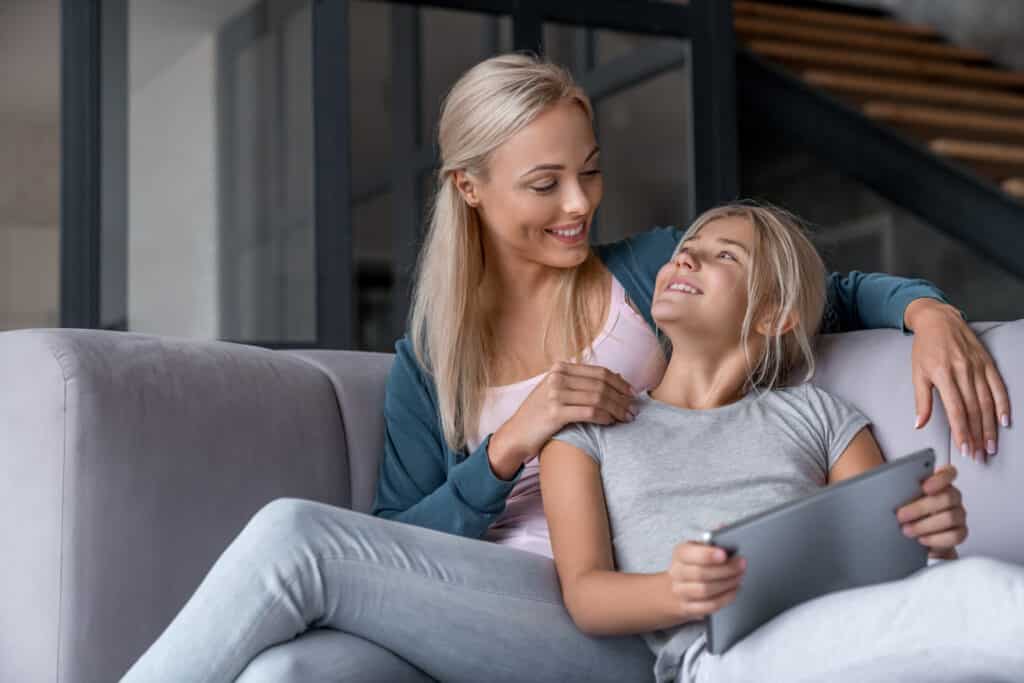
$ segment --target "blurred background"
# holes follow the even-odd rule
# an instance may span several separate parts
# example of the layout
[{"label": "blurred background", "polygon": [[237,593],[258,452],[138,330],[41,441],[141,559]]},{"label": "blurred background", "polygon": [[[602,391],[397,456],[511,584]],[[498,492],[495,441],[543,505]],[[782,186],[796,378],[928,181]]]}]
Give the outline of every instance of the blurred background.
[{"label": "blurred background", "polygon": [[[511,18],[475,11],[474,3],[313,2],[297,0],[125,0],[89,3],[52,0],[0,0],[0,330],[33,327],[91,327],[286,347],[338,347],[389,351],[404,327],[410,275],[433,182],[433,139],[441,97],[460,73],[481,59],[523,44]],[[597,240],[612,241],[656,225],[684,224],[714,199],[755,197],[783,205],[810,221],[830,269],[886,272],[932,280],[973,320],[1024,319],[1024,0],[882,0],[875,2],[735,2],[725,17],[734,34],[709,36],[701,49],[735,50],[736,62],[708,70],[692,40],[547,21],[537,39],[550,57],[571,67],[595,97],[607,193],[597,220]],[[709,88],[724,88],[713,137],[722,158],[707,159],[707,119],[695,112]],[[706,170],[733,179],[701,186]],[[596,5],[578,2],[580,18]]]}]

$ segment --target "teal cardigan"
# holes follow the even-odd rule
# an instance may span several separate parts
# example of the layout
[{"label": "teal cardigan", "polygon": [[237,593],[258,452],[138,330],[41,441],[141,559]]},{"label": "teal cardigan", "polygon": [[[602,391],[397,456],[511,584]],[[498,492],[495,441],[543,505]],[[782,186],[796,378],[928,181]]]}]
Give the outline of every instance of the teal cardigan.
[{"label": "teal cardigan", "polygon": [[[396,356],[386,385],[384,458],[381,464],[373,515],[478,539],[504,510],[505,502],[522,468],[510,482],[499,479],[490,468],[487,451],[490,435],[472,452],[449,450],[442,434],[435,385],[427,373],[417,364],[407,335],[396,343]],[[853,272],[841,277],[833,272],[827,280],[828,302],[822,331],[835,332],[867,328],[903,328],[903,316],[906,306],[914,299],[925,297],[945,301],[944,295],[927,281]],[[656,228],[621,241],[596,247],[595,252],[621,284],[652,327],[650,309],[656,274],[672,253],[683,232],[676,228]]]}]

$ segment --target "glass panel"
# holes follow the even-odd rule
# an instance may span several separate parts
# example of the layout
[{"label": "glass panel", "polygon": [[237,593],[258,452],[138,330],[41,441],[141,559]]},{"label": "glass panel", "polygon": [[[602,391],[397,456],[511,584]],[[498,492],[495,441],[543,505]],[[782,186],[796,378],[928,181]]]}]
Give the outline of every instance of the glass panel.
[{"label": "glass panel", "polygon": [[743,194],[777,204],[791,210],[813,226],[813,236],[830,270],[845,272],[852,270],[888,272],[900,276],[924,278],[934,283],[972,320],[1012,320],[1024,317],[1024,280],[1005,271],[964,245],[889,201],[805,150],[791,147],[754,121],[741,120],[740,151],[743,160],[741,183]]},{"label": "glass panel", "polygon": [[60,3],[56,0],[7,0],[0,11],[0,118],[0,214],[0,330],[59,326],[60,172]]},{"label": "glass panel", "polygon": [[683,58],[676,65],[661,70],[649,69],[651,65],[663,61],[665,52],[677,49],[684,53],[689,41],[657,38],[604,30],[594,32],[596,66],[589,81],[602,86],[608,83],[607,74],[627,65],[646,71],[645,77],[639,78],[627,87],[600,98],[594,103],[602,155],[602,168],[605,180],[605,196],[598,218],[597,239],[601,242],[614,241],[658,225],[685,225],[693,212],[691,87],[688,61]]},{"label": "glass panel", "polygon": [[180,336],[275,343],[315,341],[315,271],[313,194],[311,34],[310,2],[295,0],[192,2],[184,0],[132,0],[129,4],[129,90],[128,325],[131,330]]}]

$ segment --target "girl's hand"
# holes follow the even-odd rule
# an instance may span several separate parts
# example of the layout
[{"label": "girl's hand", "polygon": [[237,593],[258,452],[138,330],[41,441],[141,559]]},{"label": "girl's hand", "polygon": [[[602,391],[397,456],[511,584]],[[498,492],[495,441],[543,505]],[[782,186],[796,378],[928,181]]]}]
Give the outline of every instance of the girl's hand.
[{"label": "girl's hand", "polygon": [[717,547],[690,541],[675,546],[668,574],[670,581],[670,599],[674,609],[673,613],[679,618],[681,623],[700,619],[731,603],[736,597],[746,566],[746,561],[738,555],[728,558],[725,550]]},{"label": "girl's hand", "polygon": [[536,456],[552,436],[568,424],[576,422],[588,422],[606,425],[616,422],[632,421],[636,415],[631,406],[634,393],[628,382],[621,376],[603,367],[569,362],[557,362],[528,396],[514,415],[495,432],[487,449],[493,471],[503,479],[510,479],[522,464]]},{"label": "girl's hand", "polygon": [[913,330],[912,368],[917,416],[915,427],[919,428],[928,422],[932,407],[932,388],[938,389],[952,431],[954,442],[964,456],[983,461],[997,452],[998,424],[1008,428],[1010,420],[1010,405],[1005,385],[990,355],[953,307],[932,299],[916,299],[906,308],[905,319],[906,326]]},{"label": "girl's hand", "polygon": [[962,493],[952,484],[958,473],[953,465],[944,465],[923,483],[924,496],[900,508],[897,512],[897,520],[901,523],[904,534],[930,548],[929,556],[934,558],[951,559],[956,557],[955,547],[966,539],[968,532],[966,524],[966,511],[962,504]]}]

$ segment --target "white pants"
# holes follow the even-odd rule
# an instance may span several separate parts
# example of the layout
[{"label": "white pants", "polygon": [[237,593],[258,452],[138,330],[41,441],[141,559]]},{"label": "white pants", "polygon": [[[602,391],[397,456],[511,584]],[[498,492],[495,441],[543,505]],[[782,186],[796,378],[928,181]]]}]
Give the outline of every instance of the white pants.
[{"label": "white pants", "polygon": [[1024,682],[1024,567],[983,557],[971,557],[928,566],[903,580],[829,594],[784,612],[718,656],[707,653],[703,636],[688,649],[677,679],[681,683],[729,683],[752,680],[761,683],[931,682],[968,683]]}]

